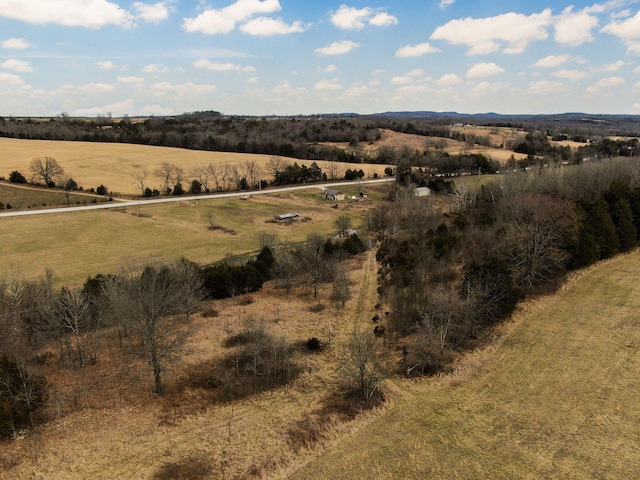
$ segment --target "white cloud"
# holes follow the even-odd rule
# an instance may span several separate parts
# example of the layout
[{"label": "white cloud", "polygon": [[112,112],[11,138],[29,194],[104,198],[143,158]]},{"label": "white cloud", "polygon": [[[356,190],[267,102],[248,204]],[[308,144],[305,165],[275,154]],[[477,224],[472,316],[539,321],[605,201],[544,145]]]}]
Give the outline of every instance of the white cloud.
[{"label": "white cloud", "polygon": [[361,97],[375,93],[375,90],[366,85],[359,85],[352,87],[348,88],[343,94],[344,97],[355,98]]},{"label": "white cloud", "polygon": [[304,95],[308,94],[307,89],[302,87],[296,88],[292,87],[289,82],[284,81],[279,84],[273,89],[273,93],[283,96],[291,96]]},{"label": "white cloud", "polygon": [[560,82],[553,82],[545,80],[530,82],[527,91],[527,93],[534,95],[543,95],[548,94],[557,93],[564,90],[565,88],[564,84]]},{"label": "white cloud", "polygon": [[151,64],[146,66],[141,69],[143,73],[150,73],[154,74],[159,73],[163,73],[168,71],[168,68],[163,65],[157,64]]},{"label": "white cloud", "polygon": [[334,91],[339,90],[343,87],[338,83],[338,78],[332,79],[324,79],[319,82],[314,86],[314,90],[319,91]]},{"label": "white cloud", "polygon": [[131,27],[133,22],[131,14],[113,2],[106,0],[0,0],[0,16],[38,25],[50,23],[73,27],[100,28],[110,24],[126,28]]},{"label": "white cloud", "polygon": [[599,67],[593,68],[592,71],[597,72],[614,72],[618,71],[626,65],[626,62],[625,62],[621,60],[610,64],[606,64]]},{"label": "white cloud", "polygon": [[372,15],[372,9],[368,7],[362,9],[358,9],[342,4],[339,9],[331,14],[330,20],[333,25],[341,29],[348,30],[359,30],[364,28],[366,20]]},{"label": "white cloud", "polygon": [[552,21],[552,14],[550,9],[546,9],[540,13],[527,16],[511,12],[493,17],[477,19],[469,18],[453,20],[436,28],[430,38],[432,40],[443,40],[455,45],[464,45],[469,47],[467,55],[473,55],[493,53],[499,51],[505,43],[503,53],[522,53],[531,42],[545,40],[548,36],[546,28]]},{"label": "white cloud", "polygon": [[8,86],[17,87],[25,86],[26,85],[22,78],[16,75],[8,73],[0,72],[0,86],[4,87]]},{"label": "white cloud", "polygon": [[550,55],[541,59],[532,65],[533,67],[544,68],[556,68],[570,60],[571,56],[567,54],[563,55]]},{"label": "white cloud", "polygon": [[100,61],[96,62],[96,66],[97,65],[99,69],[106,70],[110,70],[115,68],[115,65],[113,61]]},{"label": "white cloud", "polygon": [[31,46],[27,40],[16,38],[11,38],[0,42],[0,47],[7,49],[27,49],[31,47]]},{"label": "white cloud", "polygon": [[561,78],[575,81],[583,79],[590,75],[589,73],[581,70],[573,70],[563,69],[553,73],[554,76]]},{"label": "white cloud", "polygon": [[146,115],[154,115],[159,116],[170,115],[176,112],[170,108],[157,105],[149,105],[143,107],[139,110],[141,114]]},{"label": "white cloud", "polygon": [[241,31],[247,34],[259,36],[267,36],[280,35],[303,32],[307,29],[301,22],[294,22],[293,24],[289,25],[279,19],[274,19],[266,17],[259,17],[248,22],[240,27]]},{"label": "white cloud", "polygon": [[478,95],[483,95],[494,94],[503,92],[506,88],[508,84],[500,83],[492,83],[484,81],[479,83],[471,90],[473,94]]},{"label": "white cloud", "polygon": [[359,47],[359,43],[354,42],[344,40],[346,41],[336,41],[325,47],[317,48],[314,52],[323,55],[336,55],[345,54],[350,52],[354,49]]},{"label": "white cloud", "polygon": [[137,17],[149,23],[159,23],[169,17],[169,10],[164,1],[151,5],[136,1],[132,6],[137,13]]},{"label": "white cloud", "polygon": [[369,21],[370,24],[374,26],[385,27],[399,24],[397,17],[396,17],[385,12],[381,12],[372,17]]},{"label": "white cloud", "polygon": [[415,81],[424,75],[424,71],[421,69],[415,69],[402,76],[397,76],[392,78],[391,84],[396,85],[402,85],[414,82]]},{"label": "white cloud", "polygon": [[634,73],[640,73],[640,66],[639,66],[635,68],[633,70]]},{"label": "white cloud", "polygon": [[345,30],[361,30],[367,23],[374,26],[384,27],[398,24],[398,19],[384,11],[377,10],[367,7],[358,9],[342,4],[337,11],[331,12],[330,19],[331,23],[338,28]]},{"label": "white cloud", "polygon": [[618,37],[627,47],[629,53],[636,54],[640,54],[640,11],[638,11],[635,16],[619,22],[613,22],[605,26],[601,31]]},{"label": "white cloud", "polygon": [[640,114],[640,103],[635,103],[633,106],[633,113],[636,114]]},{"label": "white cloud", "polygon": [[443,52],[441,50],[432,46],[428,43],[421,43],[416,45],[407,45],[400,48],[395,53],[396,57],[404,58],[421,56],[427,54]]},{"label": "white cloud", "polygon": [[9,59],[0,64],[0,67],[20,72],[30,72],[33,70],[30,64],[27,62],[15,59]]},{"label": "white cloud", "polygon": [[216,90],[216,86],[211,84],[196,84],[189,82],[182,84],[176,85],[169,82],[161,82],[153,85],[150,90],[159,95],[170,95],[182,98],[194,98],[205,94],[214,92]]},{"label": "white cloud", "polygon": [[504,68],[501,67],[493,62],[489,63],[481,62],[476,64],[469,68],[466,74],[466,78],[483,78],[497,75],[504,72]]},{"label": "white cloud", "polygon": [[424,83],[419,85],[413,85],[403,86],[397,89],[393,94],[392,101],[398,101],[404,99],[408,97],[422,96],[433,91],[434,90]]},{"label": "white cloud", "polygon": [[632,88],[633,92],[636,93],[640,93],[640,82],[637,82]]},{"label": "white cloud", "polygon": [[115,88],[113,85],[102,83],[89,83],[77,86],[72,84],[65,84],[58,88],[54,93],[68,96],[73,95],[85,94],[86,95],[96,95],[114,92]]},{"label": "white cloud", "polygon": [[600,80],[586,89],[586,93],[591,94],[602,94],[615,93],[611,90],[617,87],[625,84],[626,82],[623,78],[619,77],[608,77]]},{"label": "white cloud", "polygon": [[455,3],[455,0],[441,0],[440,5],[439,5],[441,9],[443,9]]},{"label": "white cloud", "polygon": [[334,65],[330,64],[325,67],[318,67],[316,71],[319,73],[331,73],[338,70],[338,68]]},{"label": "white cloud", "polygon": [[139,85],[143,83],[144,83],[144,79],[145,78],[133,76],[123,77],[118,76],[120,77],[117,77],[117,81],[121,83]]},{"label": "white cloud", "polygon": [[252,72],[256,70],[254,66],[243,66],[228,62],[224,63],[211,62],[210,60],[206,59],[198,59],[193,62],[192,65],[195,68],[206,69],[206,70],[222,72],[225,71],[237,71]]},{"label": "white cloud", "polygon": [[258,84],[259,78],[255,76],[250,78],[247,81],[247,83],[252,84],[256,84],[257,82]]},{"label": "white cloud", "polygon": [[582,11],[573,13],[573,5],[565,9],[560,15],[556,17],[554,21],[555,33],[554,38],[559,43],[571,46],[577,46],[589,42],[593,42],[594,38],[591,31],[598,26],[598,18],[590,14],[586,9]]},{"label": "white cloud", "polygon": [[75,116],[82,116],[86,117],[93,116],[104,115],[108,113],[117,116],[121,116],[134,110],[134,103],[132,99],[125,100],[100,107],[95,107],[75,110],[71,113]]},{"label": "white cloud", "polygon": [[440,86],[446,86],[457,85],[461,83],[462,83],[462,79],[456,74],[448,74],[444,75],[439,79],[435,81],[436,84]]},{"label": "white cloud", "polygon": [[188,18],[184,19],[183,28],[189,32],[198,32],[211,35],[227,33],[235,29],[237,23],[243,23],[251,19],[254,15],[273,13],[282,10],[278,0],[238,0],[234,3],[221,9],[207,9],[195,18]]}]

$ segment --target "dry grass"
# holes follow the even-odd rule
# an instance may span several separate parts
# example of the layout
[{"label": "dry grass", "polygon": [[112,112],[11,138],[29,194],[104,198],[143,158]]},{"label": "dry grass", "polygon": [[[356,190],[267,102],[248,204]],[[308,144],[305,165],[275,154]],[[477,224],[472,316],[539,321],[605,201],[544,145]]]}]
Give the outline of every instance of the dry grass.
[{"label": "dry grass", "polygon": [[[33,158],[47,156],[55,158],[58,162],[75,181],[86,190],[104,184],[110,191],[125,194],[140,195],[134,178],[144,170],[148,170],[147,187],[161,189],[161,181],[152,173],[165,161],[182,167],[189,184],[193,177],[191,173],[194,167],[211,164],[218,165],[227,164],[238,167],[244,162],[253,160],[265,166],[272,156],[266,155],[197,151],[174,148],[127,144],[83,142],[73,142],[0,138],[0,150],[2,154],[2,171],[0,176],[8,176],[11,171],[18,170],[28,177],[30,163]],[[375,173],[383,177],[385,166],[341,163],[337,167],[341,178],[347,168],[363,169],[368,179]],[[328,162],[318,161],[317,163],[324,172],[328,171]],[[300,164],[310,165],[313,161],[295,160]],[[189,185],[182,185],[187,190]],[[268,174],[263,177],[268,179]]]},{"label": "dry grass", "polygon": [[[310,288],[300,288],[288,294],[269,285],[263,291],[251,294],[252,302],[242,301],[242,297],[209,303],[204,310],[217,309],[217,317],[195,317],[197,334],[192,341],[189,355],[167,380],[167,394],[159,399],[151,396],[152,378],[144,363],[124,355],[106,337],[98,364],[81,370],[64,370],[52,365],[49,377],[58,385],[53,398],[63,413],[45,426],[19,440],[3,443],[0,449],[0,478],[40,479],[185,478],[248,478],[269,476],[288,465],[293,457],[346,432],[359,423],[376,416],[380,410],[362,415],[354,420],[340,413],[343,398],[336,395],[337,383],[336,366],[340,363],[342,343],[353,327],[354,319],[370,316],[375,296],[375,262],[371,253],[350,263],[350,277],[356,293],[344,310],[336,311],[329,301],[330,286],[322,287],[318,299],[313,299]],[[199,365],[229,353],[222,340],[240,330],[243,320],[250,317],[262,319],[274,336],[282,336],[297,347],[296,359],[303,371],[291,385],[262,393],[230,404],[206,402],[207,394],[198,388],[177,391],[175,387]],[[321,352],[309,353],[301,345],[312,336],[319,337],[325,346]],[[314,423],[317,436],[300,443],[299,428],[307,422]],[[311,302],[328,304],[325,312],[311,313],[307,307]],[[332,347],[326,346],[330,323],[333,333]],[[368,305],[365,312],[359,310],[363,302]],[[327,416],[318,419],[318,412],[326,412]]]},{"label": "dry grass", "polygon": [[453,375],[419,381],[397,380],[386,389],[393,393],[390,409],[358,432],[342,439],[289,478],[369,478],[373,479],[422,478],[508,479],[517,478],[631,478],[640,470],[640,457],[638,453],[640,410],[637,400],[638,373],[640,369],[640,318],[637,313],[640,306],[640,251],[597,265],[570,284],[561,293],[526,304],[512,322],[498,329],[493,344],[464,358]]},{"label": "dry grass", "polygon": [[[463,142],[448,138],[436,137],[427,137],[419,135],[401,133],[381,128],[381,138],[370,144],[361,143],[360,147],[371,156],[375,156],[379,148],[383,146],[390,146],[399,149],[406,146],[413,150],[424,151],[427,147],[443,141],[446,145],[444,151],[451,154],[471,154],[480,153],[503,164],[512,156],[516,159],[527,158],[526,154],[517,153],[502,146],[506,144],[511,145],[522,133],[515,129],[500,127],[480,127],[462,126],[458,127],[451,127],[452,131],[489,137],[492,145],[470,148]],[[325,144],[348,149],[348,142],[329,142]]]}]

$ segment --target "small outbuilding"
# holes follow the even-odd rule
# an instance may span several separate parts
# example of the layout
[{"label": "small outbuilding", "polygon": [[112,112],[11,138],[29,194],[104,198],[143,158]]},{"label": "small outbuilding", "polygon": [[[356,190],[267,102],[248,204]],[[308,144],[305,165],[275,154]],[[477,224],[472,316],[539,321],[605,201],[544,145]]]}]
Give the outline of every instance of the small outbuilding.
[{"label": "small outbuilding", "polygon": [[278,222],[291,221],[295,220],[299,218],[299,214],[294,212],[290,212],[292,213],[281,214],[274,217],[274,221]]},{"label": "small outbuilding", "polygon": [[324,191],[324,195],[323,195],[326,200],[336,201],[340,201],[344,200],[345,196],[344,192],[338,190],[326,189]]},{"label": "small outbuilding", "polygon": [[413,192],[413,196],[420,197],[429,196],[431,192],[429,188],[427,187],[417,187]]}]

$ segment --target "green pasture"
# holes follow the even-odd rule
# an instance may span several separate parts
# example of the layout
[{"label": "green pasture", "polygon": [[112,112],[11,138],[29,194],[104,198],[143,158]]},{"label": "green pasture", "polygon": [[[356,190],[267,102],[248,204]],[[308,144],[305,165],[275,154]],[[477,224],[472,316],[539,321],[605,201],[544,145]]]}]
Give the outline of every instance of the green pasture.
[{"label": "green pasture", "polygon": [[486,348],[466,356],[454,374],[414,381],[396,380],[385,387],[390,401],[388,410],[358,431],[340,441],[296,473],[294,478],[425,479],[558,479],[635,478],[640,471],[640,322],[640,251],[598,264],[556,295],[528,303],[513,321],[498,330],[496,341]]},{"label": "green pasture", "polygon": [[[64,190],[58,189],[50,189],[25,186],[24,187],[0,182],[0,202],[6,206],[11,204],[11,208],[17,210],[36,209],[46,207],[67,205],[67,199]],[[69,204],[76,205],[90,204],[94,201],[104,201],[103,197],[71,193],[69,197]]]},{"label": "green pasture", "polygon": [[[18,272],[25,278],[35,278],[43,274],[46,268],[51,268],[63,284],[81,284],[87,277],[102,273],[112,273],[128,262],[153,261],[172,261],[183,257],[199,263],[215,262],[229,256],[251,253],[259,249],[258,232],[276,232],[280,243],[298,242],[303,240],[311,233],[330,235],[335,232],[334,219],[345,213],[354,218],[354,226],[359,227],[363,209],[353,209],[342,202],[339,209],[330,208],[333,203],[322,200],[320,189],[311,189],[294,194],[253,196],[247,201],[238,198],[190,201],[118,209],[0,218],[0,277]],[[290,212],[298,212],[301,218],[298,222],[279,224],[273,222],[273,216]]]}]

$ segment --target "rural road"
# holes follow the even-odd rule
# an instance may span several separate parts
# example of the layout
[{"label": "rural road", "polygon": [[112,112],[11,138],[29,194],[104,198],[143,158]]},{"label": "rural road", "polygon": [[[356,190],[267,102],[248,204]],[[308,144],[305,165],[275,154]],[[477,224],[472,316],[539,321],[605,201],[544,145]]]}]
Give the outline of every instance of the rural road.
[{"label": "rural road", "polygon": [[394,178],[384,178],[382,179],[367,180],[356,182],[340,182],[316,184],[311,184],[288,187],[276,188],[271,188],[263,190],[197,195],[192,195],[172,196],[146,200],[120,201],[107,202],[103,203],[79,206],[42,209],[36,209],[5,212],[0,212],[0,218],[5,217],[12,217],[34,215],[75,212],[93,210],[115,208],[122,208],[138,206],[146,206],[163,203],[191,201],[199,200],[248,196],[261,195],[288,192],[299,190],[317,188],[323,189],[332,187],[373,184],[394,181]]}]

